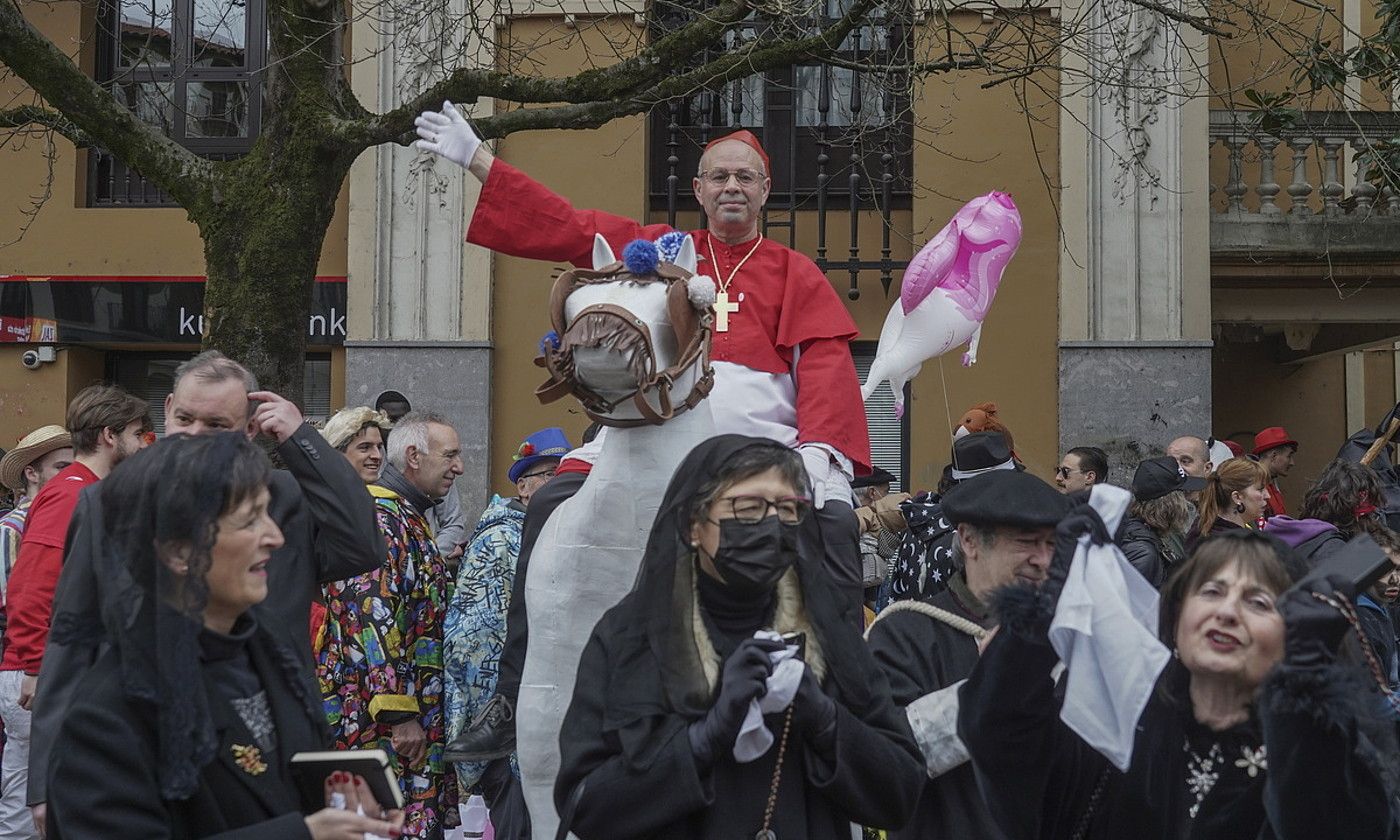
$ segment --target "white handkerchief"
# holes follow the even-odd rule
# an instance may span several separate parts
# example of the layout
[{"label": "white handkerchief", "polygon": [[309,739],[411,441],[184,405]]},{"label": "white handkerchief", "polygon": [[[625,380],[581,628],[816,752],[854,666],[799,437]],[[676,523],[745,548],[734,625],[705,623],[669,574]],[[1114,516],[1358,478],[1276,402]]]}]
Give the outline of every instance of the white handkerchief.
[{"label": "white handkerchief", "polygon": [[[1065,698],[1060,716],[1067,726],[1124,772],[1131,761],[1136,725],[1171,654],[1157,638],[1158,592],[1129,564],[1116,544],[1092,545],[1088,535],[1081,537],[1049,631],[1049,639],[1067,669]],[[1127,490],[1109,485],[1095,485],[1089,503],[1098,512],[1110,533],[1115,533],[1133,498]]]},{"label": "white handkerchief", "polygon": [[[782,650],[769,654],[774,669],[767,679],[767,693],[761,698],[751,701],[733,749],[734,759],[740,763],[748,763],[764,755],[771,747],[774,741],[774,736],[764,723],[763,716],[784,710],[791,704],[800,684],[805,665],[801,660],[796,658],[799,649],[794,645],[788,645]],[[754,634],[754,638],[777,641],[781,641],[781,636],[775,632],[760,630]]]}]

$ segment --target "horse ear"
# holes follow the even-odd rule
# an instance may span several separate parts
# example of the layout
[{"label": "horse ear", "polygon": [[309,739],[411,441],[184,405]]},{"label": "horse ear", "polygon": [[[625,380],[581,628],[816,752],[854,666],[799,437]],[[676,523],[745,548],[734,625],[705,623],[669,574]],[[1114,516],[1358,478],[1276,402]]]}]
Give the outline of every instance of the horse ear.
[{"label": "horse ear", "polygon": [[610,246],[601,234],[595,233],[595,237],[592,258],[594,270],[600,270],[608,266],[615,264],[617,260]]},{"label": "horse ear", "polygon": [[673,264],[693,274],[697,271],[697,254],[693,239],[690,235],[686,235],[683,240]]}]

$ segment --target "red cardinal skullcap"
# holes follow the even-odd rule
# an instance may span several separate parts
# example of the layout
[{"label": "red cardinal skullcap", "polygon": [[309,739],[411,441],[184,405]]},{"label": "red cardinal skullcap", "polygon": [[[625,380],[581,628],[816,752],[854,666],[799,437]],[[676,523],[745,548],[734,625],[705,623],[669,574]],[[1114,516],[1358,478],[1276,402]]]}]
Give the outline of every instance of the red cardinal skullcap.
[{"label": "red cardinal skullcap", "polygon": [[730,140],[736,140],[749,146],[757,152],[763,163],[765,174],[771,174],[771,168],[768,156],[757,137],[751,132],[747,130],[739,130],[710,141],[703,149],[707,152],[718,143]]}]

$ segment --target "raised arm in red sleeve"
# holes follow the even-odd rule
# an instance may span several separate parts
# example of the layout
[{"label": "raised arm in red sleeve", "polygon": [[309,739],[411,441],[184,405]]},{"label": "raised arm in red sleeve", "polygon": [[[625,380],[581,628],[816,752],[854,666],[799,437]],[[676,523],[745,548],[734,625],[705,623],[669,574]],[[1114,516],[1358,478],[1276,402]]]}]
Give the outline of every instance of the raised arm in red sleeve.
[{"label": "raised arm in red sleeve", "polygon": [[590,268],[594,234],[601,233],[618,256],[630,241],[640,238],[654,240],[672,229],[664,224],[643,226],[631,219],[595,210],[576,210],[569,201],[531,178],[518,169],[497,158],[484,185],[467,234],[467,241],[512,256],[550,261],[564,261]]}]

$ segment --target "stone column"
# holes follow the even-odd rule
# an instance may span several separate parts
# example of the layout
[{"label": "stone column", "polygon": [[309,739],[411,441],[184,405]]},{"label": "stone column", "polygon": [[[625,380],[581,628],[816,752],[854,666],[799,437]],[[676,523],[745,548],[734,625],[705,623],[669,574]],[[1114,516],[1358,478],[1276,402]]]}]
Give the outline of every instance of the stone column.
[{"label": "stone column", "polygon": [[[470,515],[484,507],[489,486],[491,253],[464,243],[465,229],[479,194],[479,183],[463,169],[406,146],[382,145],[363,154],[351,170],[349,204],[349,316],[346,346],[346,405],[373,404],[380,393],[390,389],[402,392],[416,409],[442,413],[458,427],[466,470],[456,486]],[[421,14],[411,14],[399,5],[395,17],[363,15],[354,24],[353,88],[363,104],[378,112],[388,111],[440,78],[445,69],[483,60],[484,48],[473,54],[452,54],[451,44],[482,44],[468,29],[476,16],[469,0],[411,0],[409,6],[421,6]],[[461,107],[468,117],[490,113],[490,101]],[[399,28],[406,19],[421,22],[413,29]],[[482,25],[492,26],[488,13]]]},{"label": "stone column", "polygon": [[1060,258],[1060,451],[1076,445],[1097,445],[1108,451],[1115,483],[1127,483],[1138,460],[1161,453],[1172,438],[1186,433],[1205,437],[1211,432],[1208,193],[1208,113],[1204,80],[1194,68],[1207,66],[1204,35],[1126,0],[1084,0],[1064,9],[1064,19],[1085,22],[1062,76],[1061,163],[1065,253]]}]

